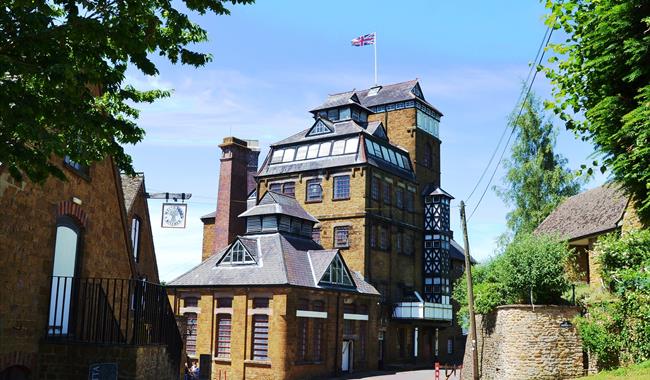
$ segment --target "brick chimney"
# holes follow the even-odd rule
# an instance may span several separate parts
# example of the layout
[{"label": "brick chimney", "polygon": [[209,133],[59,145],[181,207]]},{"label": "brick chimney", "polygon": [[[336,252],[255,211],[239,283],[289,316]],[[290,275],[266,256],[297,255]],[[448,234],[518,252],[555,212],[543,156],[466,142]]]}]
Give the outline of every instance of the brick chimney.
[{"label": "brick chimney", "polygon": [[209,214],[201,218],[204,224],[202,261],[206,259],[219,250],[231,243],[237,235],[245,233],[245,222],[236,216],[246,211],[248,193],[255,188],[255,181],[254,176],[257,172],[258,159],[259,153],[258,142],[254,140],[244,140],[233,137],[226,137],[219,146],[222,151],[217,199],[216,213]]}]

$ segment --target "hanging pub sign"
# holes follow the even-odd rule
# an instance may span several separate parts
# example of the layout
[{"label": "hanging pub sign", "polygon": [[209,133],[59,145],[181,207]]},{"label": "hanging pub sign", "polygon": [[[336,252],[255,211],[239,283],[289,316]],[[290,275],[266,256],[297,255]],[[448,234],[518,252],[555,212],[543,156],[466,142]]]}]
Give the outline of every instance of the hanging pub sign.
[{"label": "hanging pub sign", "polygon": [[[161,221],[161,228],[186,228],[187,204],[184,204],[185,200],[190,199],[192,195],[191,193],[171,193],[167,192],[165,193],[147,193],[146,197],[150,199],[164,199],[165,201],[162,206]],[[175,202],[170,204],[170,197]],[[180,199],[182,203],[177,203]]]},{"label": "hanging pub sign", "polygon": [[161,228],[185,228],[186,226],[187,204],[181,203],[164,203],[162,206],[162,213]]}]

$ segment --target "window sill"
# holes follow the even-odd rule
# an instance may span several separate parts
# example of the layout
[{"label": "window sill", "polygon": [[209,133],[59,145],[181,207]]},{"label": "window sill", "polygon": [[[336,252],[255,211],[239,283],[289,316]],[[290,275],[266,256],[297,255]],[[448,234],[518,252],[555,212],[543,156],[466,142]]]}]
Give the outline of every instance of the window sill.
[{"label": "window sill", "polygon": [[346,201],[352,199],[349,197],[345,197],[347,198],[332,198],[333,203],[334,202],[341,201]]},{"label": "window sill", "polygon": [[316,203],[322,203],[322,199],[318,200],[307,200],[306,199],[305,204]]},{"label": "window sill", "polygon": [[258,365],[261,366],[271,367],[271,361],[269,360],[262,360],[246,359],[245,361],[244,359],[244,364]]},{"label": "window sill", "polygon": [[350,249],[350,248],[349,244],[348,246],[334,246],[334,249],[340,249],[345,250]]},{"label": "window sill", "polygon": [[221,357],[213,357],[213,361],[216,363],[220,363],[229,364],[231,363],[231,358]]}]

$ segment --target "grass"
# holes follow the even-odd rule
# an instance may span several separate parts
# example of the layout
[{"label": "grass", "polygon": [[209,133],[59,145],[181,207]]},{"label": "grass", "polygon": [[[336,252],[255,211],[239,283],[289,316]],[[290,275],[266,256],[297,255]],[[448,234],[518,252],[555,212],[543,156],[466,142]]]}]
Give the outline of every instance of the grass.
[{"label": "grass", "polygon": [[604,371],[597,374],[578,379],[589,380],[617,380],[621,379],[632,380],[645,380],[650,379],[650,360],[638,364],[627,367],[624,367],[609,371]]}]

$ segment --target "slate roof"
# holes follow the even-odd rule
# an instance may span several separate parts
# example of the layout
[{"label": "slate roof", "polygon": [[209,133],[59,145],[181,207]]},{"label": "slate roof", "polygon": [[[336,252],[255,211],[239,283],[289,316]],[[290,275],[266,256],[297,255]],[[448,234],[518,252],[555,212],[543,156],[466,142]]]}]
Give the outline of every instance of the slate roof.
[{"label": "slate roof", "polygon": [[312,159],[270,164],[270,158],[275,150],[302,145],[310,142],[314,143],[339,139],[343,137],[350,137],[362,135],[383,145],[388,144],[393,149],[400,151],[405,155],[409,157],[409,152],[397,146],[390,144],[387,139],[374,135],[381,124],[377,121],[367,123],[367,125],[363,125],[351,120],[334,123],[325,119],[319,119],[334,129],[334,133],[306,137],[311,127],[285,139],[271,145],[271,149],[266,160],[258,172],[259,177],[280,175],[284,174],[317,170],[328,168],[351,166],[367,163],[380,168],[398,176],[414,181],[415,175],[411,169],[407,170],[394,166],[385,161],[368,154],[361,154],[362,145],[360,142],[357,154],[347,154],[332,156],[320,157]]},{"label": "slate roof", "polygon": [[424,97],[417,97],[411,90],[420,83],[417,79],[382,86],[377,94],[369,97],[368,94],[373,87],[363,90],[354,90],[336,94],[329,95],[325,102],[312,110],[312,112],[320,110],[334,107],[338,105],[344,105],[343,100],[348,99],[353,95],[356,94],[361,104],[366,107],[371,107],[379,105],[417,99],[433,109],[442,116],[442,113],[424,99]]},{"label": "slate roof", "polygon": [[[333,259],[338,250],[324,250],[319,244],[308,238],[282,233],[247,235],[240,238],[247,248],[252,244],[256,246],[257,264],[245,265],[215,265],[226,253],[230,246],[214,254],[194,268],[170,282],[167,286],[174,287],[214,286],[289,285],[325,289],[317,284],[322,276],[323,267],[328,258]],[[352,289],[348,288],[335,288],[347,291],[378,295],[378,291],[371,285],[364,280],[360,274],[351,271],[352,277],[356,287]]]},{"label": "slate roof", "polygon": [[271,191],[267,191],[258,204],[238,216],[241,217],[245,217],[261,215],[280,214],[286,215],[318,223],[317,219],[303,209],[294,197],[289,196]]},{"label": "slate roof", "polygon": [[129,212],[140,189],[142,185],[145,177],[141,174],[137,174],[134,176],[130,176],[125,174],[121,174],[121,180],[125,206],[127,213]]},{"label": "slate roof", "polygon": [[285,145],[290,145],[296,143],[301,143],[306,141],[327,140],[339,137],[363,133],[372,134],[377,127],[381,122],[377,121],[369,122],[365,126],[353,120],[347,120],[335,122],[330,121],[324,118],[318,118],[335,132],[331,133],[318,135],[306,136],[312,127],[308,128],[289,137],[270,145],[272,147],[279,147]]},{"label": "slate roof", "polygon": [[565,199],[536,229],[535,234],[553,234],[569,240],[573,240],[610,231],[618,227],[629,199],[627,195],[616,184],[607,184]]},{"label": "slate roof", "polygon": [[[450,259],[460,261],[464,261],[465,259],[465,255],[464,248],[460,246],[460,244],[456,242],[456,241],[452,239],[451,241],[450,248]],[[474,258],[470,256],[470,261],[472,264],[476,264],[477,262]]]}]

